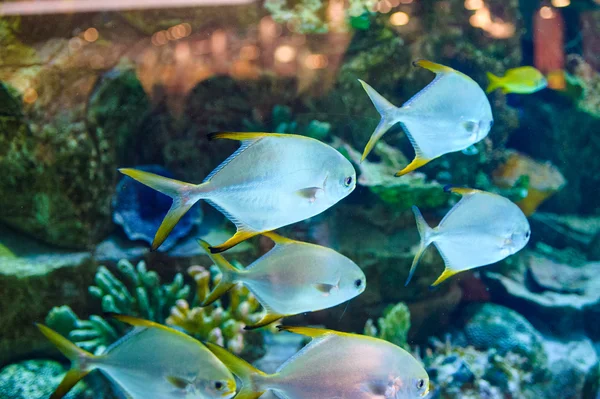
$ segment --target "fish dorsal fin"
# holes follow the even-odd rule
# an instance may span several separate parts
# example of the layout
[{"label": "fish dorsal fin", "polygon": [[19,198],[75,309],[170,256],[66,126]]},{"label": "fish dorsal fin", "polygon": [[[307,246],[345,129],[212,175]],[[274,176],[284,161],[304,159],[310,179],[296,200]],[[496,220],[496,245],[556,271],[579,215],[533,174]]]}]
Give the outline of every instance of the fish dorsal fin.
[{"label": "fish dorsal fin", "polygon": [[192,341],[200,343],[188,335],[182,332],[164,325],[151,321],[130,316],[118,314],[110,313],[110,317],[135,327],[151,328],[155,328],[160,329]]},{"label": "fish dorsal fin", "polygon": [[431,61],[423,59],[418,60],[413,62],[413,66],[418,67],[420,67],[431,71],[437,74],[443,73],[447,73],[456,72],[455,70],[451,68]]},{"label": "fish dorsal fin", "polygon": [[246,325],[243,330],[252,330],[266,326],[283,318],[285,315],[278,314],[276,313],[272,313],[267,311],[261,319],[256,323],[252,325]]},{"label": "fish dorsal fin", "polygon": [[329,334],[339,335],[343,335],[345,333],[340,333],[336,331],[330,330],[311,327],[289,326],[280,325],[276,327],[280,331],[285,331],[301,335],[312,338],[317,338],[325,336]]},{"label": "fish dorsal fin", "polygon": [[205,183],[209,181],[222,170],[232,161],[236,158],[243,152],[257,142],[257,140],[245,140],[247,141],[242,141],[241,146],[212,171],[204,180],[203,183]]},{"label": "fish dorsal fin", "polygon": [[444,191],[446,192],[450,192],[464,196],[471,194],[477,194],[475,193],[485,194],[489,194],[485,192],[480,190],[464,187],[456,187],[449,185],[448,185],[444,187]]},{"label": "fish dorsal fin", "polygon": [[297,241],[284,237],[272,231],[268,232],[265,232],[261,234],[271,239],[275,244],[287,244],[296,243]]},{"label": "fish dorsal fin", "polygon": [[209,140],[226,139],[242,141],[255,141],[265,137],[290,137],[294,135],[283,133],[276,133],[254,132],[215,132],[208,135]]}]

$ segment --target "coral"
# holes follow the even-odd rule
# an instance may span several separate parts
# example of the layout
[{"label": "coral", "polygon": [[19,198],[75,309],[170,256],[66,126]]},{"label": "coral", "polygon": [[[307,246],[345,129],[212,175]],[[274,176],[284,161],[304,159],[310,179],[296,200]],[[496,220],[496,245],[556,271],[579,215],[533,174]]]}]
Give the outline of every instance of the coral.
[{"label": "coral", "polygon": [[[145,262],[141,261],[135,267],[128,260],[120,260],[117,265],[120,275],[120,280],[104,266],[100,266],[96,272],[95,281],[96,285],[89,286],[89,294],[100,301],[102,312],[124,314],[164,323],[172,306],[179,300],[188,297],[190,290],[189,286],[183,283],[183,275],[177,274],[171,284],[161,284],[158,275],[153,271],[147,271]],[[126,331],[127,327],[121,323],[114,320],[104,320],[101,316],[92,315],[88,321],[79,320],[68,307],[59,307],[51,310],[46,319],[46,323],[51,327],[62,333],[83,348],[96,353],[100,353]]]},{"label": "coral", "polygon": [[432,396],[448,399],[467,399],[474,398],[503,399],[509,397],[533,398],[533,396],[523,396],[525,387],[532,383],[532,373],[524,370],[522,366],[526,361],[525,357],[512,353],[500,354],[494,349],[482,351],[476,349],[472,346],[463,347],[454,345],[448,335],[445,343],[435,338],[430,339],[430,347],[426,349],[422,360],[428,372],[432,389]]},{"label": "coral", "polygon": [[364,330],[365,335],[381,338],[405,349],[408,349],[407,336],[411,325],[410,320],[410,312],[408,308],[404,303],[401,302],[388,308],[384,313],[377,321],[377,328],[371,318],[367,320]]},{"label": "coral", "polygon": [[[115,195],[113,199],[113,219],[116,224],[122,226],[129,240],[143,240],[149,244],[153,242],[155,234],[172,204],[171,198],[134,180],[128,176],[123,176],[117,186]],[[182,238],[189,234],[192,229],[202,221],[202,214],[200,205],[198,204],[185,213],[171,232],[163,244],[159,247],[158,251],[168,251]],[[135,168],[170,178],[175,178],[170,172],[158,165],[150,165],[146,166],[138,166]]]},{"label": "coral", "polygon": [[250,359],[256,359],[265,354],[262,348],[262,333],[255,331],[245,331],[244,326],[257,323],[263,317],[258,300],[243,285],[237,285],[229,291],[226,298],[222,298],[207,307],[199,306],[209,294],[211,290],[220,281],[221,275],[217,267],[213,266],[208,270],[201,266],[193,266],[188,269],[188,273],[193,277],[196,282],[195,296],[191,304],[184,299],[178,300],[165,323],[176,326],[181,328],[191,335],[225,347],[234,353]]},{"label": "coral", "polygon": [[0,65],[11,66],[22,64],[31,64],[40,61],[34,49],[24,44],[17,36],[14,32],[18,31],[21,25],[21,18],[15,17],[10,18],[4,17],[0,20]]},{"label": "coral", "polygon": [[528,191],[526,196],[516,203],[526,215],[530,215],[548,198],[560,190],[567,182],[561,173],[555,166],[548,162],[544,163],[537,161],[526,155],[513,151],[508,152],[506,161],[495,170],[493,174],[493,182],[502,188],[513,187],[522,176],[527,176],[528,180]]},{"label": "coral", "polygon": [[331,129],[331,124],[317,120],[304,121],[295,118],[290,107],[279,105],[274,106],[269,119],[265,121],[259,120],[255,115],[253,119],[244,119],[243,123],[246,131],[251,131],[299,134],[320,140],[325,140]]}]

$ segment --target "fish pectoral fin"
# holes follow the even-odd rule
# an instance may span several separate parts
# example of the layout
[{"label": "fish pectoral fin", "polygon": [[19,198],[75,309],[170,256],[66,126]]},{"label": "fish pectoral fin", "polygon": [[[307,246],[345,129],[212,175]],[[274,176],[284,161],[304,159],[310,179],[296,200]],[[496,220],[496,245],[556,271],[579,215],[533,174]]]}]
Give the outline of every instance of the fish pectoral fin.
[{"label": "fish pectoral fin", "polygon": [[312,338],[317,338],[329,334],[336,334],[336,332],[331,330],[316,328],[308,327],[286,326],[280,325],[276,327],[280,331],[285,331],[297,334],[306,336]]},{"label": "fish pectoral fin", "polygon": [[317,290],[326,296],[328,296],[334,288],[337,288],[337,285],[330,284],[324,283],[319,283],[313,285]]},{"label": "fish pectoral fin", "polygon": [[431,287],[435,287],[447,279],[453,276],[459,272],[446,268],[444,271],[438,278],[431,286]]},{"label": "fish pectoral fin", "polygon": [[258,232],[242,230],[237,229],[239,230],[229,239],[225,242],[221,244],[216,246],[212,246],[209,248],[211,253],[219,253],[223,252],[244,241],[252,237],[262,233],[263,232]]},{"label": "fish pectoral fin", "polygon": [[258,322],[252,325],[246,325],[243,330],[252,330],[266,326],[285,317],[285,315],[274,313],[267,312]]},{"label": "fish pectoral fin", "polygon": [[257,132],[216,132],[208,134],[208,140],[226,139],[242,141],[253,141],[269,136],[286,137],[290,136],[287,134],[271,133]]},{"label": "fish pectoral fin", "polygon": [[411,172],[417,169],[431,161],[431,159],[425,159],[417,157],[415,157],[412,162],[403,169],[399,171],[394,176],[399,177]]},{"label": "fish pectoral fin", "polygon": [[437,74],[440,73],[444,73],[455,72],[452,68],[426,60],[422,59],[413,62],[413,66],[417,67],[421,67],[425,69],[429,70]]},{"label": "fish pectoral fin", "polygon": [[475,189],[473,189],[465,187],[455,187],[450,185],[446,185],[444,188],[445,193],[446,192],[450,192],[464,196],[467,195],[477,193],[484,193],[483,191]]},{"label": "fish pectoral fin", "polygon": [[297,242],[297,241],[284,237],[272,231],[270,232],[265,232],[261,233],[262,235],[267,237],[272,240],[275,244],[288,244],[292,243]]},{"label": "fish pectoral fin", "polygon": [[319,196],[323,195],[324,191],[323,188],[317,187],[311,187],[302,189],[296,191],[297,195],[298,195],[303,198],[308,199],[309,202],[314,202]]},{"label": "fish pectoral fin", "polygon": [[174,376],[167,376],[166,379],[170,384],[177,388],[182,390],[186,388],[190,383],[189,381],[183,378],[178,377]]}]

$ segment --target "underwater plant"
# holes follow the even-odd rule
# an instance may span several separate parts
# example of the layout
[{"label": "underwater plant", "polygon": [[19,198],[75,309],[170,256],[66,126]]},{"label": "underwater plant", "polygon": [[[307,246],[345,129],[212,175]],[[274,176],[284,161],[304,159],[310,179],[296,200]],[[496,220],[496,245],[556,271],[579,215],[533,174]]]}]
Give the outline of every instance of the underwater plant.
[{"label": "underwater plant", "polygon": [[409,349],[409,346],[407,342],[407,336],[411,325],[410,320],[410,311],[406,304],[402,302],[395,305],[390,306],[385,310],[382,317],[377,319],[377,327],[372,319],[368,319],[364,328],[364,334],[370,336],[384,339],[392,343],[405,349]]},{"label": "underwater plant", "polygon": [[[195,337],[224,347],[236,354],[248,359],[256,359],[263,356],[264,352],[261,331],[245,331],[244,326],[256,324],[262,317],[263,313],[261,307],[255,296],[239,283],[231,289],[226,296],[205,307],[200,306],[208,296],[213,288],[220,282],[221,274],[215,265],[207,269],[201,266],[192,266],[188,269],[188,273],[196,282],[195,294],[191,304],[185,299],[179,299],[171,309],[170,315],[166,320],[166,324],[178,327]],[[237,268],[240,265],[233,262]]]},{"label": "underwater plant", "polygon": [[[164,323],[171,309],[178,300],[188,297],[190,292],[190,287],[183,280],[183,275],[178,273],[170,284],[161,284],[160,279],[156,272],[147,270],[145,262],[141,261],[135,266],[126,260],[120,260],[117,265],[120,276],[116,276],[104,266],[99,266],[95,276],[95,285],[90,286],[88,290],[91,295],[99,300],[103,312],[121,314],[139,317],[160,323]],[[83,349],[96,354],[102,353],[106,348],[126,332],[127,328],[124,324],[111,319],[107,320],[97,315],[91,315],[89,320],[82,320],[67,306],[61,306],[52,308],[46,318],[46,325],[67,337]]]}]

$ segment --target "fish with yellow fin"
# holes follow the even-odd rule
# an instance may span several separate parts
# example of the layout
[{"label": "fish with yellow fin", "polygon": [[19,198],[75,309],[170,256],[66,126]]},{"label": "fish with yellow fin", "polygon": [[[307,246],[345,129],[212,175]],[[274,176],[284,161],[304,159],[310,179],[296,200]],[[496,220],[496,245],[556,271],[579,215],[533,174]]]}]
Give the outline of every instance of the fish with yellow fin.
[{"label": "fish with yellow fin", "polygon": [[236,382],[232,374],[218,358],[200,342],[181,332],[156,323],[127,316],[115,315],[116,319],[135,327],[132,331],[114,344],[103,355],[94,355],[83,350],[53,330],[43,325],[37,324],[40,330],[73,364],[50,399],[61,399],[81,379],[94,370],[99,370],[122,388],[131,399],[159,398],[164,399],[205,399],[232,398],[236,392]]},{"label": "fish with yellow fin", "polygon": [[493,118],[490,104],[485,94],[478,84],[469,77],[451,68],[425,60],[420,60],[412,64],[430,70],[436,74],[435,79],[428,85],[400,107],[394,106],[365,82],[360,81],[375,107],[381,115],[381,120],[367,143],[362,156],[363,161],[378,141],[396,122],[401,124],[415,151],[415,159],[395,176],[400,176],[415,170],[436,158],[448,153],[463,150],[485,138],[489,132],[493,123]]},{"label": "fish with yellow fin", "polygon": [[366,286],[366,278],[363,272],[353,261],[331,249],[313,244],[291,240],[272,233],[264,233],[276,243],[275,247],[243,270],[235,269],[221,254],[211,254],[207,243],[199,239],[200,244],[220,270],[222,274],[221,280],[201,306],[207,306],[216,300],[237,283],[241,283],[253,293],[266,311],[262,319],[254,325],[244,327],[250,329],[261,327],[287,316],[325,309],[338,305],[355,297],[363,292]]},{"label": "fish with yellow fin", "polygon": [[486,92],[490,93],[499,88],[501,89],[503,93],[527,94],[531,94],[546,88],[548,84],[547,80],[539,70],[531,66],[525,66],[517,68],[509,69],[503,77],[499,77],[493,74],[488,72],[487,75],[489,82]]},{"label": "fish with yellow fin", "polygon": [[281,330],[303,335],[311,338],[311,342],[288,360],[273,374],[266,374],[219,346],[207,343],[208,348],[241,380],[242,386],[235,399],[256,399],[269,390],[282,399],[415,399],[425,397],[429,390],[429,377],[422,365],[408,352],[387,341],[365,336],[315,328],[278,326]]},{"label": "fish with yellow fin", "polygon": [[446,187],[445,190],[462,195],[461,200],[452,207],[436,228],[429,227],[417,207],[412,207],[421,239],[419,248],[412,264],[406,284],[411,280],[419,261],[427,247],[432,243],[436,246],[445,264],[445,269],[442,274],[431,286],[436,286],[456,273],[497,262],[521,250],[529,240],[531,231],[526,217],[518,206],[506,198],[499,195],[474,189]]},{"label": "fish with yellow fin", "polygon": [[300,135],[267,133],[216,133],[210,135],[209,139],[228,139],[241,141],[241,147],[210,173],[203,183],[197,185],[183,182],[134,169],[118,169],[124,174],[172,198],[173,203],[157,232],[152,245],[152,249],[158,248],[180,219],[197,201],[203,199],[216,208],[238,227],[235,235],[224,243],[209,249],[215,253],[224,251],[253,236],[312,217],[324,211],[351,193],[356,186],[356,173],[351,163],[332,147],[317,140]]}]

